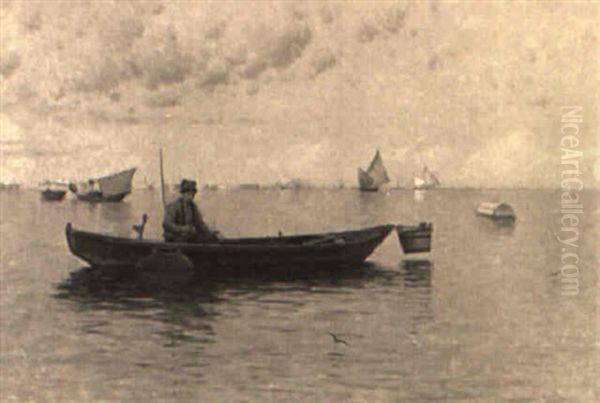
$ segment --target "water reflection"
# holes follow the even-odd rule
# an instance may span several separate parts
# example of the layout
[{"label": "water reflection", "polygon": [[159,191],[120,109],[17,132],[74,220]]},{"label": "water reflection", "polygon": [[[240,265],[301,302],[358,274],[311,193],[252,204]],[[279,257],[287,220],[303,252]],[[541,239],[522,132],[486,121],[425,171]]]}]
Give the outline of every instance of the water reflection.
[{"label": "water reflection", "polygon": [[418,334],[418,329],[424,325],[434,320],[434,316],[432,306],[432,282],[433,264],[430,260],[424,259],[411,259],[409,260],[403,260],[400,264],[400,268],[403,275],[403,280],[405,288],[409,294],[412,309],[409,315],[410,323],[409,333],[414,334]]},{"label": "water reflection", "polygon": [[[56,286],[55,298],[72,302],[76,310],[87,315],[87,321],[81,328],[84,333],[99,333],[107,324],[105,313],[114,313],[125,316],[129,320],[140,320],[158,322],[160,330],[153,333],[165,339],[163,346],[170,347],[182,344],[192,344],[201,345],[214,342],[216,335],[213,325],[222,309],[227,310],[239,304],[261,304],[282,306],[292,310],[301,308],[310,302],[311,298],[294,300],[299,295],[325,296],[335,294],[346,295],[353,290],[363,290],[368,283],[387,284],[398,283],[405,273],[368,263],[360,270],[316,272],[304,277],[243,277],[217,278],[195,277],[189,282],[169,282],[169,277],[150,277],[142,275],[108,273],[91,267],[84,267],[71,273],[69,277]],[[93,314],[102,314],[96,319]]]},{"label": "water reflection", "polygon": [[477,216],[477,232],[485,233],[493,235],[508,236],[512,236],[514,232],[516,224],[515,221],[507,219],[492,219],[487,217]]},{"label": "water reflection", "polygon": [[[139,280],[133,277],[107,275],[100,270],[89,267],[84,267],[72,273],[69,278],[58,284],[55,298],[71,301],[78,310],[91,316],[95,313],[110,312],[119,312],[130,319],[158,321],[167,326],[156,333],[168,340],[166,346],[173,346],[180,343],[197,343],[202,344],[212,342],[215,335],[211,323],[216,314],[209,304],[217,300],[218,289],[212,284],[194,284],[184,285],[158,284]],[[102,321],[98,322],[92,321],[81,328],[86,333],[97,332],[104,325]]]},{"label": "water reflection", "polygon": [[423,259],[412,260],[403,260],[399,266],[404,274],[404,285],[408,288],[431,288],[432,282],[432,277],[433,263],[429,260]]},{"label": "water reflection", "polygon": [[413,200],[418,203],[424,202],[425,198],[425,192],[427,191],[421,190],[414,190],[413,193]]},{"label": "water reflection", "polygon": [[120,203],[103,203],[99,206],[100,208],[100,218],[111,222],[114,221],[127,221],[133,219],[132,211],[132,207],[130,203],[124,202]]},{"label": "water reflection", "polygon": [[373,219],[381,211],[380,209],[384,202],[385,195],[380,192],[358,192],[358,197],[355,202],[357,203],[358,208],[358,212],[361,217],[367,217]]}]

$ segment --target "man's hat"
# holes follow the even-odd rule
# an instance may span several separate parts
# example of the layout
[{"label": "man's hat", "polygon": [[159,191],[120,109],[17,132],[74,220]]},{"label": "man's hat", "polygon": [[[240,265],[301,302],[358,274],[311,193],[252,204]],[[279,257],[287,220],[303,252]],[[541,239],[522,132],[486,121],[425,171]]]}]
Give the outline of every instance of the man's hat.
[{"label": "man's hat", "polygon": [[196,181],[187,179],[183,179],[180,184],[180,185],[179,189],[180,193],[191,192],[189,191],[197,192],[197,188]]}]

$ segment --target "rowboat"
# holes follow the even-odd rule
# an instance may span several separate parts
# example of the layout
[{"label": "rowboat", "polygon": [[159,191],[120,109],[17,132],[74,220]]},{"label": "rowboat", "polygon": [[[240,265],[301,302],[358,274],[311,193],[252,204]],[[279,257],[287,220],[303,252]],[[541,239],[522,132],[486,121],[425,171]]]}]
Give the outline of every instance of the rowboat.
[{"label": "rowboat", "polygon": [[516,218],[514,210],[508,203],[483,202],[477,207],[476,212],[480,215],[496,220],[509,221],[515,221]]},{"label": "rowboat", "polygon": [[50,201],[59,201],[63,200],[66,194],[68,184],[63,181],[55,181],[46,180],[40,183],[41,188],[40,193],[43,200]]},{"label": "rowboat", "polygon": [[92,178],[84,182],[76,184],[70,182],[69,188],[76,196],[80,200],[90,202],[118,202],[124,199],[132,190],[132,182],[136,169],[135,167],[98,178]]},{"label": "rowboat", "polygon": [[0,190],[6,190],[15,191],[20,189],[20,185],[16,183],[8,183],[0,182]]},{"label": "rowboat", "polygon": [[353,230],[316,234],[246,238],[225,239],[214,243],[192,244],[186,243],[167,243],[159,240],[135,239],[90,232],[77,229],[68,223],[65,230],[68,247],[72,253],[93,267],[115,269],[134,269],[153,257],[178,256],[191,263],[191,268],[195,271],[221,273],[228,268],[236,269],[236,273],[255,273],[265,271],[308,271],[315,269],[352,268],[360,267],[366,259],[396,226],[392,225],[383,225]]},{"label": "rowboat", "polygon": [[64,198],[66,194],[66,190],[60,189],[55,189],[47,188],[40,191],[43,200],[52,201],[60,201]]}]

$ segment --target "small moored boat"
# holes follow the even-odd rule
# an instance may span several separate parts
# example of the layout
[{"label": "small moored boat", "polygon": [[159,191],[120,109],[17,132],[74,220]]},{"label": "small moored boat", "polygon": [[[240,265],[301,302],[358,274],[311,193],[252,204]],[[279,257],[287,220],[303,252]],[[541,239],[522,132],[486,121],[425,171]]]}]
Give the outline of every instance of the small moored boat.
[{"label": "small moored boat", "polygon": [[0,182],[0,190],[9,190],[11,191],[20,189],[20,185],[16,183],[12,182],[8,183]]},{"label": "small moored boat", "polygon": [[426,222],[422,222],[417,226],[412,226],[400,225],[396,226],[396,231],[404,253],[412,253],[429,252],[431,249],[431,235],[433,231],[433,227],[431,223]]},{"label": "small moored boat", "polygon": [[47,188],[40,191],[41,195],[43,199],[43,200],[52,201],[59,201],[63,200],[66,194],[66,190],[58,189],[53,189]]},{"label": "small moored boat", "polygon": [[493,219],[506,220],[510,220],[514,221],[516,218],[514,210],[509,204],[505,203],[483,202],[478,207],[476,211],[480,215],[482,215]]},{"label": "small moored boat", "polygon": [[69,188],[76,196],[79,200],[91,202],[118,202],[124,199],[132,190],[132,180],[137,168],[132,168],[109,175],[98,178],[89,179],[88,181],[77,184],[70,183]]},{"label": "small moored boat", "polygon": [[303,273],[316,269],[356,268],[360,266],[373,251],[388,235],[396,227],[392,225],[383,225],[361,229],[329,233],[251,238],[224,239],[214,243],[195,244],[179,243],[168,243],[158,240],[134,239],[89,232],[76,229],[69,223],[66,227],[66,239],[71,252],[94,267],[105,268],[134,268],[142,261],[155,254],[180,254],[190,261],[194,270],[222,275],[226,268],[237,269],[236,273],[256,274],[263,271],[267,272],[294,271]]},{"label": "small moored boat", "polygon": [[59,201],[63,200],[67,192],[67,183],[58,181],[50,181],[46,180],[46,181],[40,183],[41,188],[40,193],[43,200],[50,201]]}]

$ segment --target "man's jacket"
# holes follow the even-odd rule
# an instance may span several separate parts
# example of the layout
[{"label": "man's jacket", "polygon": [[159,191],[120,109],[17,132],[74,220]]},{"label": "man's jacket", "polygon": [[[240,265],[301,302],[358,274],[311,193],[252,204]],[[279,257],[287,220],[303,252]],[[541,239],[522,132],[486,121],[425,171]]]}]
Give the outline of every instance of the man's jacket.
[{"label": "man's jacket", "polygon": [[[204,223],[201,213],[193,201],[187,201],[182,198],[178,199],[170,203],[166,207],[163,223],[164,237],[167,242],[188,242],[190,243],[215,241],[219,239],[214,232]],[[191,227],[195,231],[185,231]]]}]

